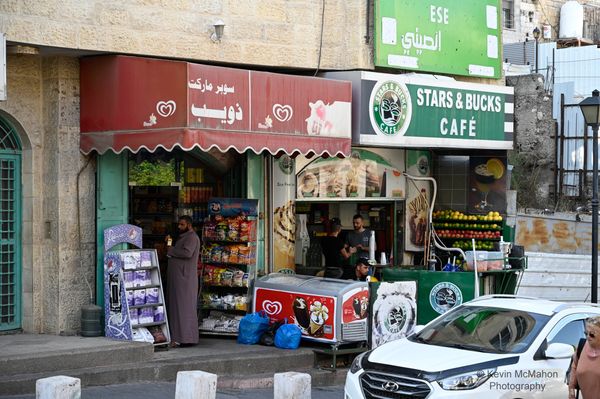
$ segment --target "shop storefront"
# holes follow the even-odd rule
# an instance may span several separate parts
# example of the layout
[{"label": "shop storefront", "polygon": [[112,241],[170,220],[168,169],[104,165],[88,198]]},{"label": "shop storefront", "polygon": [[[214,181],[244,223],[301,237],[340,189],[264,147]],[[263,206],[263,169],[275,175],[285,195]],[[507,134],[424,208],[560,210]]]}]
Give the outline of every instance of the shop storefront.
[{"label": "shop storefront", "polygon": [[[510,230],[506,225],[506,193],[510,179],[506,155],[513,142],[513,91],[508,87],[459,82],[449,78],[421,75],[392,75],[359,71],[327,73],[323,76],[351,81],[353,85],[353,147],[351,157],[346,159],[297,159],[297,209],[306,215],[309,231],[318,237],[327,230],[327,224],[333,217],[340,218],[345,229],[352,230],[351,217],[357,213],[363,216],[366,226],[376,231],[377,252],[374,260],[384,279],[420,281],[413,270],[403,273],[403,269],[425,270],[418,292],[430,302],[430,290],[441,290],[456,298],[455,304],[471,299],[477,293],[510,292],[515,283],[514,269],[509,277],[501,275],[508,264],[508,253],[496,252],[501,238],[511,239]],[[472,238],[478,251],[494,253],[500,262],[480,262],[479,269],[487,274],[482,282],[461,272],[452,273],[441,270],[469,269],[461,252],[444,250],[439,247],[459,248],[463,253],[472,248]],[[312,256],[312,240],[305,257],[307,269],[312,271],[316,266]],[[435,294],[430,305],[434,310],[448,307],[435,305]],[[380,264],[381,252],[386,254],[386,264]],[[428,318],[437,312],[423,309]],[[457,292],[449,292],[446,286],[457,287]],[[428,275],[426,270],[436,270],[435,275]],[[487,273],[488,263],[493,272]]]},{"label": "shop storefront", "polygon": [[[293,207],[288,206],[284,212],[274,205],[272,187],[278,165],[293,164],[292,157],[303,156],[343,157],[350,153],[351,131],[351,86],[349,82],[203,65],[182,62],[120,56],[85,58],[81,62],[81,151],[86,154],[97,152],[97,244],[98,267],[97,290],[102,291],[103,229],[113,225],[127,223],[141,227],[143,236],[142,248],[156,249],[162,270],[165,263],[165,236],[176,231],[177,218],[182,215],[190,215],[203,242],[203,251],[198,276],[211,287],[212,296],[201,297],[202,306],[239,315],[248,309],[248,288],[252,280],[277,268],[273,253],[274,239],[271,227],[282,218],[294,217]],[[240,215],[227,215],[227,225],[209,224],[211,205],[217,202],[230,210],[248,200],[256,201],[256,210],[252,215],[239,211],[253,220],[242,224],[253,228],[251,236],[240,234]],[[214,247],[219,239],[219,232],[228,237],[245,238],[243,243],[232,242],[217,251]],[[294,200],[294,190],[278,192],[277,201],[288,203]],[[236,257],[229,257],[235,248]]]}]

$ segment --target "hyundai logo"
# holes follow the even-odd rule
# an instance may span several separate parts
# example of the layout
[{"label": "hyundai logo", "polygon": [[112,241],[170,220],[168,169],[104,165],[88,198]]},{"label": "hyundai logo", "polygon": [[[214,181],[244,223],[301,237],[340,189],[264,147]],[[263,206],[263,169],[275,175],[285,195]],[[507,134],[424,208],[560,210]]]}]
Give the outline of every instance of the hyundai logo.
[{"label": "hyundai logo", "polygon": [[395,382],[391,381],[386,381],[386,382],[382,384],[382,389],[389,392],[397,392],[400,388],[399,384]]}]

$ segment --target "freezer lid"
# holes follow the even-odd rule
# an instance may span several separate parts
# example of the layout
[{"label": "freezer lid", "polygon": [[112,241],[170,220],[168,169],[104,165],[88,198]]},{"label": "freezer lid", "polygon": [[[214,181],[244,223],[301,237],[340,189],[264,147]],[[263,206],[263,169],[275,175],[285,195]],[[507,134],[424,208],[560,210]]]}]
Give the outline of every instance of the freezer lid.
[{"label": "freezer lid", "polygon": [[319,277],[303,275],[294,275],[279,273],[272,273],[262,277],[255,283],[256,287],[262,287],[282,290],[286,290],[285,286],[296,290],[307,291],[315,291],[326,292],[331,295],[332,294],[343,292],[355,287],[366,286],[366,282]]}]

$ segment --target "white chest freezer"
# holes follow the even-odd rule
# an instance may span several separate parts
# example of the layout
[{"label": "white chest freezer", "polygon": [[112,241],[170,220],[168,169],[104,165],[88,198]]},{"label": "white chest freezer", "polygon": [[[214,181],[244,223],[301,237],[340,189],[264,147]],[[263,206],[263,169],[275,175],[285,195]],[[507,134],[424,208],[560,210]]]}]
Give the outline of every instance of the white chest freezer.
[{"label": "white chest freezer", "polygon": [[287,318],[288,323],[294,323],[299,326],[305,339],[330,343],[339,343],[363,341],[367,341],[367,328],[369,291],[367,282],[278,273],[272,273],[255,281],[253,300],[253,306],[254,312],[264,310],[272,320],[279,320]]}]

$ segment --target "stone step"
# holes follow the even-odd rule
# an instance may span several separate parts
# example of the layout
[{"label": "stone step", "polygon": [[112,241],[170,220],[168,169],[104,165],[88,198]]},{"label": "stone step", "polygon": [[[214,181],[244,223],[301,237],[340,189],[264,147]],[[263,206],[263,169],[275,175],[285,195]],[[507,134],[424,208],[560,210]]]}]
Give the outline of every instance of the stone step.
[{"label": "stone step", "polygon": [[[62,346],[60,340],[52,340],[51,350],[46,342],[41,343],[37,341],[16,340],[10,349],[0,346],[0,351],[4,352],[0,359],[0,376],[4,377],[13,375],[42,373],[52,371],[57,369],[68,370],[85,368],[91,365],[98,366],[113,365],[134,362],[143,362],[152,361],[154,354],[154,348],[152,344],[129,341],[116,341],[103,338],[84,338],[80,337],[81,341],[73,344],[73,340],[78,338],[73,336],[66,345]],[[23,345],[23,350],[19,352],[19,345]],[[27,338],[24,334],[22,337]]]},{"label": "stone step", "polygon": [[[50,371],[33,369],[34,371],[0,375],[0,395],[14,395],[27,394],[35,392],[35,380],[56,375],[65,375],[80,378],[82,387],[91,386],[136,383],[146,381],[169,381],[174,382],[178,371],[191,370],[200,370],[219,375],[222,384],[234,385],[244,383],[249,384],[252,379],[259,381],[278,372],[308,370],[313,367],[314,355],[310,349],[302,349],[293,351],[279,350],[273,350],[267,351],[261,350],[240,353],[233,352],[223,353],[218,356],[212,355],[199,355],[195,356],[191,353],[184,357],[174,357],[167,354],[157,354],[152,358],[133,362],[129,360],[118,363],[95,365],[92,357],[86,367],[74,367],[66,362],[55,359],[54,369]],[[81,364],[81,359],[73,358],[77,364]],[[181,353],[186,349],[176,349]],[[257,379],[257,375],[263,376]]]}]

